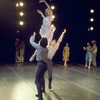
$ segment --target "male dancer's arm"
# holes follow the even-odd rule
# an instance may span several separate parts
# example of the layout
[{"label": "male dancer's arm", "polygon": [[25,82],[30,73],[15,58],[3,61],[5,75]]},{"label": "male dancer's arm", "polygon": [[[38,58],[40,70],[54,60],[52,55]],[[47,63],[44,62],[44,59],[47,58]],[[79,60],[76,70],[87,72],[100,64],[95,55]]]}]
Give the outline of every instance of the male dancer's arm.
[{"label": "male dancer's arm", "polygon": [[30,37],[30,44],[36,49],[37,49],[41,46],[33,41],[35,41],[35,39],[36,33],[34,31],[33,36]]},{"label": "male dancer's arm", "polygon": [[61,43],[65,33],[66,33],[67,30],[65,28],[64,30],[60,36],[56,44],[55,45],[57,50],[59,47],[60,43]]},{"label": "male dancer's arm", "polygon": [[58,49],[61,42],[63,38],[65,33],[66,33],[66,29],[64,29],[64,33],[63,31],[59,38],[57,42],[54,46],[55,47],[50,48],[48,54],[48,58],[52,60],[53,57]]},{"label": "male dancer's arm", "polygon": [[37,50],[35,50],[34,54],[30,57],[29,61],[32,62],[35,58]]},{"label": "male dancer's arm", "polygon": [[[37,34],[34,31],[33,36],[31,36],[31,38],[30,38],[30,42],[32,46],[32,43],[34,43],[34,40],[35,40],[35,35]],[[34,59],[36,55],[37,50],[35,50],[34,54],[31,56],[31,58],[29,59],[30,62],[32,62]],[[37,44],[35,43],[35,44]],[[34,37],[33,37],[34,36]],[[33,42],[32,41],[33,41]]]}]

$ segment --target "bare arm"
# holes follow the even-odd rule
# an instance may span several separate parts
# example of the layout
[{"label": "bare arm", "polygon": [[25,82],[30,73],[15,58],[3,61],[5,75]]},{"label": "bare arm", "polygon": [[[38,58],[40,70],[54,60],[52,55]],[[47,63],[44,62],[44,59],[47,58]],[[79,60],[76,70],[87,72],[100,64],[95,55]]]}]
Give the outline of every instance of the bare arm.
[{"label": "bare arm", "polygon": [[37,10],[37,13],[41,14],[42,18],[46,17],[44,15],[41,11],[42,10]]},{"label": "bare arm", "polygon": [[62,41],[63,37],[67,30],[65,28],[64,30],[60,36],[57,42],[59,45],[61,41]]},{"label": "bare arm", "polygon": [[86,50],[88,48],[84,47],[83,46],[83,50]]},{"label": "bare arm", "polygon": [[65,33],[66,33],[67,30],[65,28],[64,30],[60,36],[57,42],[54,46],[55,50],[57,50],[58,49],[61,42],[63,38]]},{"label": "bare arm", "polygon": [[52,18],[52,11],[48,3],[44,0],[40,0],[39,3],[40,3],[44,2],[48,8],[49,9],[51,20]]},{"label": "bare arm", "polygon": [[39,44],[34,42],[35,40],[36,33],[34,32],[32,36],[30,38],[30,44],[36,49],[40,48],[40,45]]},{"label": "bare arm", "polygon": [[64,56],[65,47],[64,49],[63,47],[63,51],[62,55]]},{"label": "bare arm", "polygon": [[35,58],[37,50],[35,50],[34,54],[30,57],[29,61],[32,62]]}]

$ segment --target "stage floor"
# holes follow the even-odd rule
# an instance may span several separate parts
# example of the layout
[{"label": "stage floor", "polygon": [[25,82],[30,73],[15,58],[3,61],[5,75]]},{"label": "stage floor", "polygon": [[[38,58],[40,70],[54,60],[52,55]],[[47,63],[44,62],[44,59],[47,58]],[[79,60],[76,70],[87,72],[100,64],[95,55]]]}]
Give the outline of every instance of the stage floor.
[{"label": "stage floor", "polygon": [[[95,70],[92,70],[84,69],[84,65],[72,64],[71,64],[67,67],[62,66],[64,65],[58,64],[54,64],[53,69],[53,79],[52,88],[50,91],[48,88],[48,78],[47,71],[45,75],[46,83],[46,91],[43,95],[44,100],[100,100],[100,67]],[[0,65],[0,100],[38,100],[38,98],[34,96],[37,94],[36,86],[34,82],[35,75],[36,63],[18,63],[14,64],[6,64]]]}]

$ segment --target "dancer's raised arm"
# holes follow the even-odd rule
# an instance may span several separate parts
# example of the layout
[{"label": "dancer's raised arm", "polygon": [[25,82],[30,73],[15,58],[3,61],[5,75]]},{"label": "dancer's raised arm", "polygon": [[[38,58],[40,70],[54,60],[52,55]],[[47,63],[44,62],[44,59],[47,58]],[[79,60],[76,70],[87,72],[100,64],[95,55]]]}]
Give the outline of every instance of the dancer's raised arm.
[{"label": "dancer's raised arm", "polygon": [[49,16],[52,18],[50,19],[54,19],[52,17],[52,14],[53,16],[52,11],[48,3],[44,0],[40,0],[39,3],[43,3],[44,2],[48,8],[48,9],[45,10],[49,10]]},{"label": "dancer's raised arm", "polygon": [[63,37],[67,30],[65,28],[64,30],[60,36],[57,42],[58,47],[61,41],[62,41]]},{"label": "dancer's raised arm", "polygon": [[42,18],[44,18],[45,17],[41,10],[37,10],[38,13],[41,14]]}]

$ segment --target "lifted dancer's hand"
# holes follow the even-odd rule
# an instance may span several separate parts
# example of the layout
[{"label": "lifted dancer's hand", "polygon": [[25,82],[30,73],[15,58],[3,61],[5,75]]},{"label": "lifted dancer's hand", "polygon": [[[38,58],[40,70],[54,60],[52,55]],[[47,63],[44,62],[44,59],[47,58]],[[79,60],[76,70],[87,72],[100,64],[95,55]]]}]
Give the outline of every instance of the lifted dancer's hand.
[{"label": "lifted dancer's hand", "polygon": [[45,0],[40,0],[39,3],[45,2]]},{"label": "lifted dancer's hand", "polygon": [[33,36],[36,36],[36,32],[33,32]]},{"label": "lifted dancer's hand", "polygon": [[37,11],[40,15],[42,13],[41,10],[37,10]]}]

